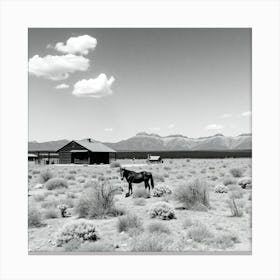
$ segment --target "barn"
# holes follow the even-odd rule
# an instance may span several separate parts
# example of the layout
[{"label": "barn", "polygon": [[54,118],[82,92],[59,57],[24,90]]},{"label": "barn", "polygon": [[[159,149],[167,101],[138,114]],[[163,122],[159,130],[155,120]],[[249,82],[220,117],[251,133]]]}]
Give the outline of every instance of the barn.
[{"label": "barn", "polygon": [[88,139],[78,141],[74,140],[70,142],[58,150],[56,151],[59,155],[59,163],[62,164],[109,164],[111,159],[116,159],[116,151],[97,141],[95,141],[90,138]]}]

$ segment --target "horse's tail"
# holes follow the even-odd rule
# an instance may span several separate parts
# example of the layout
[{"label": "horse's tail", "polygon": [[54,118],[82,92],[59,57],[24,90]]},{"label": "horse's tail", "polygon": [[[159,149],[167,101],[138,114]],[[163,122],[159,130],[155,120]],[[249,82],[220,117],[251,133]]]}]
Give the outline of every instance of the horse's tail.
[{"label": "horse's tail", "polygon": [[152,173],[150,178],[152,189],[154,188],[154,183]]}]

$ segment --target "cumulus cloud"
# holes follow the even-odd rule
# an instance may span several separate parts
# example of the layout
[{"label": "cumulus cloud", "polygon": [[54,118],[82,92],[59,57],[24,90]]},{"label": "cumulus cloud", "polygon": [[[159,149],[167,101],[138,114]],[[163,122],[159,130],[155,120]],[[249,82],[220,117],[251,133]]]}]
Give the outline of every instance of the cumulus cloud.
[{"label": "cumulus cloud", "polygon": [[111,95],[113,92],[111,88],[112,84],[114,83],[115,79],[112,75],[109,80],[106,75],[107,74],[101,73],[97,78],[88,80],[84,79],[77,82],[74,86],[73,96],[74,95],[80,97],[89,97],[100,98],[109,95]]},{"label": "cumulus cloud", "polygon": [[87,55],[89,52],[89,50],[94,50],[97,44],[97,40],[95,38],[88,35],[84,35],[76,37],[72,37],[67,40],[66,44],[59,42],[55,45],[55,49],[60,52],[71,54],[76,54]]},{"label": "cumulus cloud", "polygon": [[73,73],[77,71],[86,71],[89,67],[89,59],[82,56],[78,56],[71,54],[56,56],[48,55],[44,57],[40,57],[39,55],[35,55],[29,59],[29,73],[30,73],[38,77],[43,77],[52,80],[64,80],[68,78],[70,73]]},{"label": "cumulus cloud", "polygon": [[174,128],[176,126],[173,124],[169,124],[168,127],[170,129]]},{"label": "cumulus cloud", "polygon": [[244,112],[240,115],[243,117],[247,117],[251,116],[251,111],[246,111],[248,112]]},{"label": "cumulus cloud", "polygon": [[108,132],[112,132],[113,130],[113,128],[105,128],[104,131]]},{"label": "cumulus cloud", "polygon": [[223,125],[215,124],[210,124],[206,126],[205,129],[208,130],[219,130],[223,128]]},{"label": "cumulus cloud", "polygon": [[62,83],[64,84],[60,84],[55,87],[57,89],[64,89],[69,88],[69,85]]},{"label": "cumulus cloud", "polygon": [[222,115],[221,114],[221,118],[228,118],[232,117],[232,114],[228,114],[226,113]]}]

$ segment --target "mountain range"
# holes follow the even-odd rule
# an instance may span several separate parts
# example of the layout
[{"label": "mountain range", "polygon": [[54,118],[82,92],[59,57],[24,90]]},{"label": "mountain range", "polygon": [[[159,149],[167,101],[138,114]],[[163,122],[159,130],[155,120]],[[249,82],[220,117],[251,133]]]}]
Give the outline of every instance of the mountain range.
[{"label": "mountain range", "polygon": [[[210,150],[252,150],[252,133],[242,134],[235,136],[225,136],[221,134],[217,134],[212,136],[196,138],[192,138],[178,134],[166,136],[161,136],[157,134],[149,134],[145,132],[141,132],[130,138],[115,143],[107,142],[102,142],[106,145],[117,151],[184,151],[201,150],[205,151]],[[28,147],[29,151],[40,151],[44,150],[55,151],[67,144],[70,140],[63,139],[63,140],[44,142],[33,141],[28,143]]]}]

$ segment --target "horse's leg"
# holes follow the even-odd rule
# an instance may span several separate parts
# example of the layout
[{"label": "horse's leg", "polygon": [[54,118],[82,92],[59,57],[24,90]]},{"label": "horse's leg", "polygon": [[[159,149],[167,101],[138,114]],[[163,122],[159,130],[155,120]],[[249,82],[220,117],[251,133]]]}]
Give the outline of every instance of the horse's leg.
[{"label": "horse's leg", "polygon": [[129,194],[132,194],[132,183],[130,181],[129,186]]},{"label": "horse's leg", "polygon": [[150,198],[150,186],[148,180],[145,180],[145,188],[148,188],[148,194]]}]

